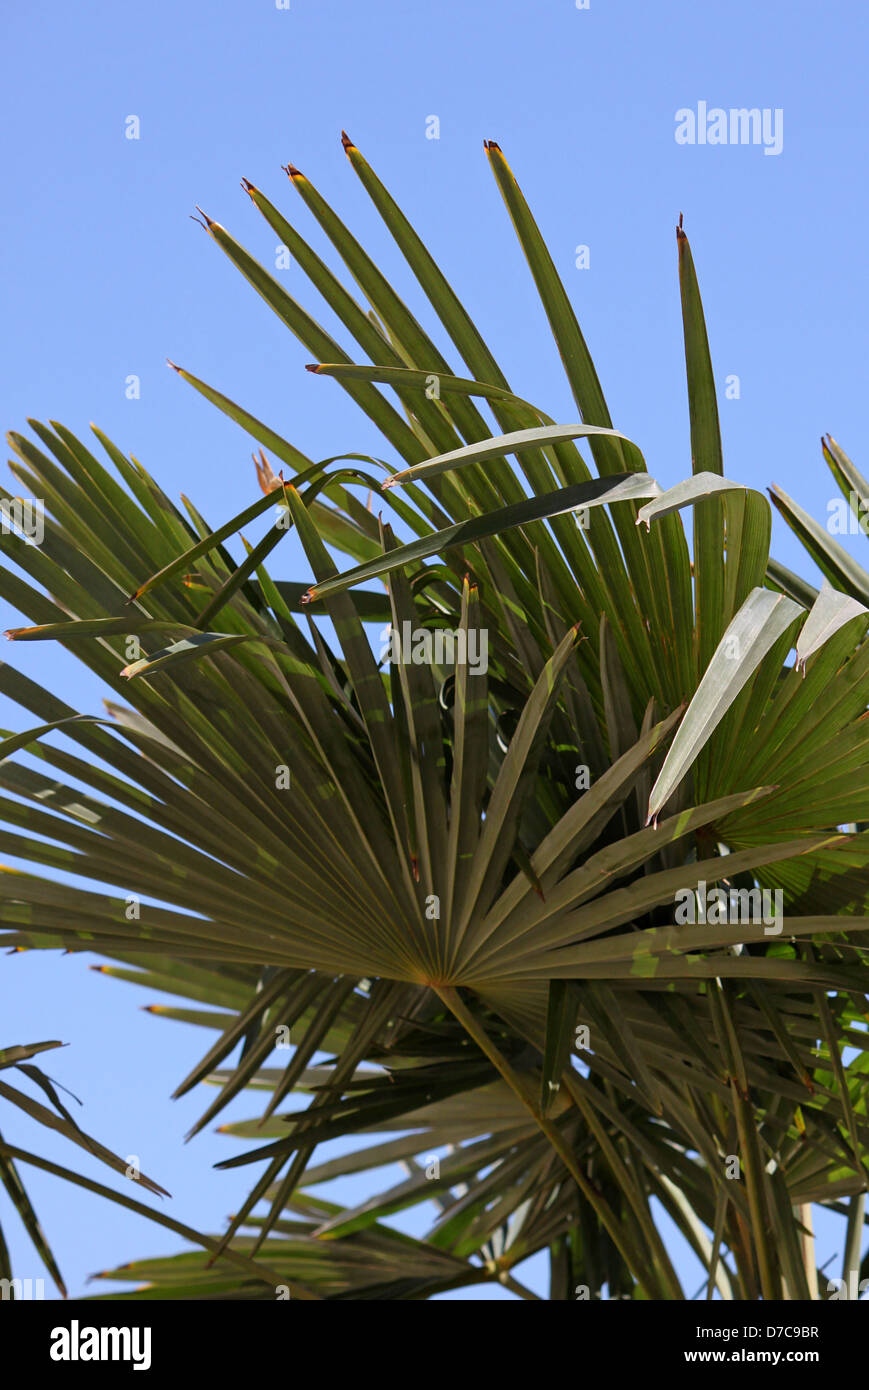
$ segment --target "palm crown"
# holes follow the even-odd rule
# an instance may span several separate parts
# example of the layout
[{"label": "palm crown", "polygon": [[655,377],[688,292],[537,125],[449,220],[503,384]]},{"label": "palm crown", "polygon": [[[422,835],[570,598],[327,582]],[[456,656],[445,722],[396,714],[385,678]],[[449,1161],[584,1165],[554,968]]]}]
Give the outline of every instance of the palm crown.
[{"label": "palm crown", "polygon": [[[468,372],[460,376],[350,232],[297,168],[286,174],[367,301],[366,309],[258,188],[244,188],[354,342],[346,352],[220,224],[202,215],[207,232],[310,353],[378,426],[390,461],[358,455],[316,462],[187,369],[178,374],[254,438],[262,497],[213,532],[191,502],[182,513],[148,473],[96,430],[109,467],[60,424],[11,437],[16,478],[48,511],[41,546],[5,534],[1,594],[34,624],[8,635],[65,644],[118,695],[102,720],[80,714],[7,664],[0,688],[40,723],[0,744],[5,853],[76,877],[76,887],[17,871],[0,879],[0,939],[14,947],[97,951],[105,973],[187,997],[201,1007],[159,1010],[218,1034],[177,1094],[207,1079],[219,1088],[198,1129],[244,1088],[267,1094],[261,1117],[223,1128],[251,1144],[221,1167],[266,1162],[225,1234],[212,1238],[160,1220],[214,1251],[135,1263],[109,1276],[148,1284],[136,1297],[419,1298],[495,1278],[530,1297],[511,1271],[535,1251],[549,1251],[552,1299],[588,1289],[657,1300],[686,1297],[659,1226],[666,1211],[723,1297],[817,1297],[817,1275],[806,1245],[812,1202],[847,1216],[846,1264],[859,1256],[864,1194],[867,880],[869,582],[822,547],[808,517],[774,494],[830,581],[820,592],[769,559],[771,509],[764,495],[724,476],[711,362],[693,260],[681,225],[677,235],[690,410],[691,476],[666,491],[647,473],[639,447],[614,429],[587,346],[545,244],[498,145],[486,150],[554,336],[577,407],[575,422],[558,423],[511,390],[485,342],[415,231],[347,136],[344,150]],[[361,1206],[341,1206],[312,1192],[335,1178],[387,1169]],[[424,1240],[398,1234],[383,1219],[434,1198],[438,1211]],[[278,544],[294,529],[309,569],[293,580],[273,578]],[[224,542],[266,512],[273,523],[238,565]],[[417,654],[379,658],[373,636],[384,627],[420,638]],[[0,1144],[0,1180],[25,1204],[11,1146]],[[831,441],[827,459],[854,491],[850,463]],[[76,755],[42,739],[56,728],[80,746]],[[311,1095],[305,1110],[280,1111],[291,1091]],[[318,1146],[338,1138],[338,1156],[319,1160]],[[8,760],[25,748],[38,765]]]}]

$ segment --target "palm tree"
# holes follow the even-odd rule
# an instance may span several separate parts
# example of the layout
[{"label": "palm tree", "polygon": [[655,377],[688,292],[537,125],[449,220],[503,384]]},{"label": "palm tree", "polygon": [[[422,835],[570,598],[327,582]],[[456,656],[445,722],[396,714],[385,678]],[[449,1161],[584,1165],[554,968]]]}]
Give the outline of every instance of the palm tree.
[{"label": "palm tree", "polygon": [[[549,1252],[551,1297],[687,1298],[661,1230],[665,1212],[701,1261],[709,1297],[778,1299],[818,1296],[808,1216],[814,1202],[848,1217],[845,1263],[858,1259],[863,1220],[869,835],[859,830],[869,784],[869,608],[829,588],[818,594],[769,560],[771,509],[762,493],[725,477],[710,354],[691,250],[680,224],[677,234],[690,411],[691,477],[665,491],[648,475],[639,447],[614,429],[581,329],[536,224],[498,145],[485,149],[532,274],[577,405],[577,421],[560,424],[514,392],[430,252],[347,136],[343,148],[469,375],[459,376],[375,264],[302,173],[287,165],[289,181],[345,263],[367,310],[258,188],[243,187],[356,344],[345,351],[220,224],[203,214],[205,230],[316,360],[310,371],[337,381],[381,431],[389,461],[359,455],[317,462],[188,370],[175,370],[257,442],[261,498],[213,531],[190,502],[182,513],[143,467],[95,430],[110,468],[59,423],[11,436],[16,479],[48,512],[41,546],[7,534],[0,593],[33,623],[10,637],[61,642],[115,692],[103,719],[81,714],[6,665],[0,688],[40,723],[0,743],[5,853],[119,890],[117,895],[27,874],[3,875],[0,926],[7,946],[98,952],[104,973],[183,996],[201,1008],[160,1009],[218,1034],[176,1095],[207,1081],[218,1087],[195,1129],[210,1123],[242,1089],[267,1095],[258,1117],[222,1129],[252,1145],[219,1166],[261,1165],[245,1203],[210,1250],[128,1265],[108,1276],[147,1284],[129,1298],[420,1298],[490,1280],[533,1298],[512,1271],[534,1252]],[[360,1172],[370,1175],[371,1199],[349,1209],[310,1190]],[[438,1212],[424,1240],[397,1234],[383,1218],[434,1200]],[[309,567],[294,580],[273,578],[272,552],[294,529]],[[224,543],[266,512],[273,523],[239,565]],[[372,623],[413,643],[378,655]],[[80,757],[42,740],[57,728],[81,747]],[[307,1109],[281,1112],[292,1091],[311,1096]],[[317,1162],[318,1146],[342,1138],[340,1156]],[[45,772],[9,759],[26,747]]]}]

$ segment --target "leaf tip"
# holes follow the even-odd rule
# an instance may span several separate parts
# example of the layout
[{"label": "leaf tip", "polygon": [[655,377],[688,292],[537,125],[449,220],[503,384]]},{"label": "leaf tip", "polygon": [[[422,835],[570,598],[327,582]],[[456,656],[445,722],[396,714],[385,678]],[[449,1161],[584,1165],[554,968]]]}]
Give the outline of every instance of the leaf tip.
[{"label": "leaf tip", "polygon": [[254,463],[258,483],[264,495],[268,495],[282,486],[283,480],[282,472],[277,477],[262,448],[251,456]]},{"label": "leaf tip", "polygon": [[200,214],[201,220],[192,214],[190,215],[190,219],[193,220],[205,230],[209,232],[214,224],[212,219],[196,204],[196,211]]}]

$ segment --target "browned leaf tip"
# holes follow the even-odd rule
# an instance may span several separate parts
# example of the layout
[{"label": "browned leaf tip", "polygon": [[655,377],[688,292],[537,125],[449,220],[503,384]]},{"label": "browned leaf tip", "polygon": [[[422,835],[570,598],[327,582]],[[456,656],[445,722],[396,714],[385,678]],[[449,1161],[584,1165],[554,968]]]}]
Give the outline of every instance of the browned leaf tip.
[{"label": "browned leaf tip", "polygon": [[341,131],[341,139],[342,145],[345,151],[348,151],[356,148],[353,142],[344,130]]},{"label": "browned leaf tip", "polygon": [[302,176],[300,170],[290,163],[289,162],[286,166],[281,166],[291,179]]},{"label": "browned leaf tip", "polygon": [[201,221],[196,217],[191,214],[190,218],[209,232],[213,224],[213,220],[209,218],[199,206],[195,205],[197,211],[203,220]]},{"label": "browned leaf tip", "polygon": [[258,458],[257,453],[251,454],[255,466],[257,479],[262,492],[266,495],[282,486],[281,479],[276,476],[261,447]]}]

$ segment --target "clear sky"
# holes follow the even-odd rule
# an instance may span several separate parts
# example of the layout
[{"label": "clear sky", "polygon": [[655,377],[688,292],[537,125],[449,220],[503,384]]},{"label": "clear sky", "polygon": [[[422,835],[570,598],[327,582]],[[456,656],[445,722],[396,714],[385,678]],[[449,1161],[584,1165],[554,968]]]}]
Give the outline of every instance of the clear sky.
[{"label": "clear sky", "polygon": [[[482,147],[485,137],[500,143],[533,208],[576,305],[617,427],[643,447],[650,472],[667,486],[691,472],[673,227],[682,211],[701,281],[717,381],[739,377],[739,398],[720,401],[727,474],[761,488],[775,481],[822,520],[833,486],[820,460],[819,435],[829,430],[857,463],[867,468],[866,63],[869,10],[855,0],[735,0],[717,5],[629,0],[463,0],[413,5],[404,0],[292,0],[285,11],[272,0],[151,0],[144,5],[46,0],[3,15],[0,123],[4,135],[1,393],[3,429],[24,429],[27,416],[59,420],[81,435],[93,420],[126,452],[135,454],[173,497],[185,491],[215,526],[257,496],[247,439],[165,367],[167,356],[240,402],[315,458],[384,446],[337,385],[302,371],[309,357],[188,217],[197,202],[270,266],[277,240],[238,186],[243,176],[257,184],[321,251],[324,243],[279,166],[297,164],[341,214],[429,325],[411,279],[346,162],[338,136],[345,127],[424,236],[494,349],[514,389],[562,420],[576,413]],[[83,1124],[119,1153],[140,1155],[143,1168],[173,1192],[172,1213],[195,1226],[217,1228],[245,1190],[246,1170],[213,1175],[207,1165],[235,1151],[234,1142],[207,1133],[182,1149],[180,1139],[206,1102],[201,1092],[173,1105],[167,1097],[212,1036],[138,1012],[152,997],[89,972],[86,958],[31,954],[0,962],[0,1045],[56,1037],[70,1043],[45,1068],[84,1099]],[[73,1293],[94,1269],[177,1246],[168,1234],[28,1170],[24,1174]],[[779,154],[751,144],[677,144],[677,111],[767,109],[782,142]],[[14,649],[14,662],[83,710],[97,712],[101,692],[83,668],[45,644]],[[79,1154],[24,1120],[1,1117],[7,1139],[75,1166]],[[40,1274],[3,1196],[0,1206],[21,1275]],[[277,273],[328,328],[333,323],[294,265]],[[773,551],[786,565],[812,573],[783,524],[774,519]],[[307,578],[290,543],[271,568],[280,577]],[[0,700],[0,726],[21,729],[27,716]],[[140,139],[126,139],[127,117],[138,116]],[[139,400],[124,394],[130,375],[140,378]],[[104,1181],[107,1173],[82,1156],[80,1167]],[[588,247],[588,268],[577,268],[579,246]]]}]

